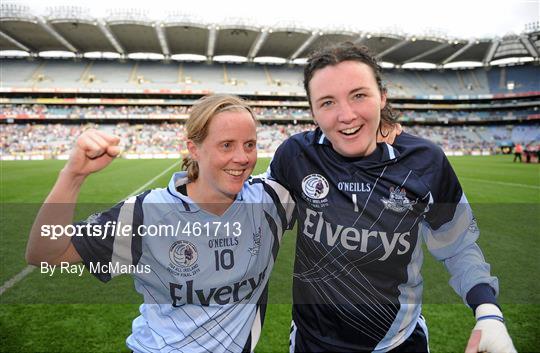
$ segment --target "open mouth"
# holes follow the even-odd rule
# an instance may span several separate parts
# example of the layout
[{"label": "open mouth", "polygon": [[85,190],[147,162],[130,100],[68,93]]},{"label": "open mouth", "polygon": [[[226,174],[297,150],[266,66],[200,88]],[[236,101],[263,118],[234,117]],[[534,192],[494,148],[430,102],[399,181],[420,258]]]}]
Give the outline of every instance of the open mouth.
[{"label": "open mouth", "polygon": [[354,135],[360,131],[362,127],[363,126],[358,126],[356,127],[349,128],[347,129],[339,130],[340,133],[346,136],[350,136]]},{"label": "open mouth", "polygon": [[238,176],[242,175],[244,171],[242,168],[242,170],[228,169],[223,170],[228,174],[232,176]]}]

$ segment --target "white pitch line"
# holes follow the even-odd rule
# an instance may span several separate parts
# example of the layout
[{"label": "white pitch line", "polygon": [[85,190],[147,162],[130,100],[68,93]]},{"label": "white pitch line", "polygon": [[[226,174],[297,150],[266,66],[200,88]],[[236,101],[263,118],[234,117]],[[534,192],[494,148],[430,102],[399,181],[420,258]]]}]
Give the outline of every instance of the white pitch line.
[{"label": "white pitch line", "polygon": [[33,271],[36,267],[34,266],[28,265],[21,271],[10,279],[5,282],[0,288],[0,296],[8,289],[12,287]]},{"label": "white pitch line", "polygon": [[[0,297],[6,291],[12,287],[23,279],[37,268],[37,267],[31,265],[27,265],[24,269],[8,280],[0,287]],[[122,200],[130,197],[137,194],[141,191],[146,189],[150,185],[166,173],[170,171],[173,167],[177,166],[178,162],[176,162],[170,166],[162,172],[134,191],[124,198]]]},{"label": "white pitch line", "polygon": [[178,162],[176,162],[170,166],[158,175],[153,178],[146,183],[142,186],[124,198],[122,199],[126,199],[130,197],[135,195],[144,190],[146,190],[147,187],[153,183],[162,176],[168,172],[174,167],[178,165]]},{"label": "white pitch line", "polygon": [[488,180],[464,177],[459,177],[460,180],[467,180],[479,182],[495,184],[499,185],[510,186],[526,188],[536,189],[540,189],[540,186],[531,185],[515,183],[504,182]]}]

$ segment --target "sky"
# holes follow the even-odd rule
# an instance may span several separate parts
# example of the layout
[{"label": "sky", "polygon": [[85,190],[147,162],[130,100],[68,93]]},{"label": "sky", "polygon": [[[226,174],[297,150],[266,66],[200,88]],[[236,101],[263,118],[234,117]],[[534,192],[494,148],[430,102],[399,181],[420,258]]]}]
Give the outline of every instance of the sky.
[{"label": "sky", "polygon": [[280,24],[297,23],[300,27],[317,28],[327,28],[338,27],[351,29],[355,31],[402,32],[409,34],[442,33],[454,38],[488,38],[499,37],[511,33],[521,33],[525,28],[525,24],[540,21],[540,0],[373,0],[369,2],[365,0],[207,0],[178,0],[174,1],[162,0],[90,0],[1,0],[6,3],[16,3],[29,5],[33,12],[45,15],[47,6],[74,5],[89,8],[91,15],[97,17],[106,17],[110,9],[127,8],[144,9],[151,19],[163,19],[170,11],[178,11],[196,17],[206,23],[220,23],[229,18],[245,18],[260,26],[276,26]]}]

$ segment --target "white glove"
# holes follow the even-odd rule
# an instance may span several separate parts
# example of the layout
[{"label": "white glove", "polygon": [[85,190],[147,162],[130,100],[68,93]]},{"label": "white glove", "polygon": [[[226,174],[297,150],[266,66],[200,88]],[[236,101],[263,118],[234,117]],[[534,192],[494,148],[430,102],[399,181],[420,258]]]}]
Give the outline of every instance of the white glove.
[{"label": "white glove", "polygon": [[502,313],[496,305],[492,304],[482,304],[476,308],[475,314],[477,322],[473,330],[473,336],[475,330],[480,331],[481,335],[477,347],[471,347],[472,334],[466,352],[477,352],[500,353],[517,353],[517,352],[509,335],[505,326]]}]

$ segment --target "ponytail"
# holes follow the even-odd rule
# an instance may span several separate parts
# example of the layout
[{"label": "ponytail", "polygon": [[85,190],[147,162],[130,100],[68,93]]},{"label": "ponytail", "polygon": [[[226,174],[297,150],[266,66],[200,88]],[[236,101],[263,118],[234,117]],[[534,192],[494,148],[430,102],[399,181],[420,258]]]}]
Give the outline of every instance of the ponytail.
[{"label": "ponytail", "polygon": [[199,174],[199,169],[198,162],[194,160],[189,156],[185,156],[183,159],[182,166],[182,170],[188,171],[187,172],[188,181],[191,182],[195,181],[198,178]]}]

